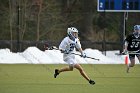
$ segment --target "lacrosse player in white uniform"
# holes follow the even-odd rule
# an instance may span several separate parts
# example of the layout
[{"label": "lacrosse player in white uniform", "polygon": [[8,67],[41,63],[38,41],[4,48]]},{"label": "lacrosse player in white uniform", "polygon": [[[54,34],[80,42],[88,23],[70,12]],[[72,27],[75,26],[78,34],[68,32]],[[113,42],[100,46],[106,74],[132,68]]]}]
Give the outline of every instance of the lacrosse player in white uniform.
[{"label": "lacrosse player in white uniform", "polygon": [[79,42],[78,35],[78,31],[75,27],[71,27],[67,29],[67,32],[68,36],[63,39],[59,46],[59,51],[60,49],[63,54],[63,60],[68,64],[70,65],[65,67],[64,67],[60,69],[55,69],[54,78],[58,77],[56,76],[58,75],[62,72],[69,71],[73,71],[73,68],[77,68],[75,69],[79,70],[80,74],[91,84],[94,85],[95,83],[94,81],[89,78],[81,66],[81,65],[76,62],[75,55],[73,54],[71,54],[75,52],[75,48],[77,48],[81,54],[81,57],[85,58],[86,56],[86,55],[83,51],[81,47],[80,40]]}]

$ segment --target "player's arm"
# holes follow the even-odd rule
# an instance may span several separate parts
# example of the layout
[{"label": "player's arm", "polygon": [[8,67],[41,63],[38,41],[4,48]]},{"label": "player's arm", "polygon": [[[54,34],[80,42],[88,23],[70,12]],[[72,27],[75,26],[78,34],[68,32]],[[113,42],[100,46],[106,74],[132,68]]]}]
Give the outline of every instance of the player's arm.
[{"label": "player's arm", "polygon": [[59,46],[59,50],[63,53],[65,54],[69,54],[70,51],[67,49],[66,50],[67,43],[66,39],[63,39]]},{"label": "player's arm", "polygon": [[83,51],[82,48],[80,48],[78,49],[81,54],[82,54]]},{"label": "player's arm", "polygon": [[65,39],[63,39],[60,44],[59,46],[59,50],[63,51],[63,49],[64,51],[66,47],[66,43]]},{"label": "player's arm", "polygon": [[123,53],[127,53],[128,42],[126,41],[125,40],[124,47]]},{"label": "player's arm", "polygon": [[83,51],[81,47],[81,45],[79,39],[77,39],[76,42],[76,47],[79,51],[81,54],[81,56],[85,58],[86,56],[86,55]]},{"label": "player's arm", "polygon": [[80,56],[85,58],[86,57],[86,53],[83,52],[82,48],[80,48],[78,49],[81,54],[82,55]]},{"label": "player's arm", "polygon": [[130,40],[131,36],[130,35],[125,39],[124,44],[124,48],[122,53],[126,54],[128,52],[127,48],[128,50],[128,44]]}]

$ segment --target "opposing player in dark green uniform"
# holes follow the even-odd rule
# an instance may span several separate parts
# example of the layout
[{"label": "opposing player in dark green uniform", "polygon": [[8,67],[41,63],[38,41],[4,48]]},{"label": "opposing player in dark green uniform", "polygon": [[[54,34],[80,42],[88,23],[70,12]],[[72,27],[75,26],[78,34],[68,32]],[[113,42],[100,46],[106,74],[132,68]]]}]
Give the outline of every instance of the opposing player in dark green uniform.
[{"label": "opposing player in dark green uniform", "polygon": [[134,32],[126,37],[125,42],[125,43],[124,47],[125,45],[123,53],[130,53],[129,56],[130,62],[127,66],[127,71],[128,73],[131,66],[132,68],[135,64],[135,55],[138,59],[140,63],[140,25],[135,25],[134,28]]}]

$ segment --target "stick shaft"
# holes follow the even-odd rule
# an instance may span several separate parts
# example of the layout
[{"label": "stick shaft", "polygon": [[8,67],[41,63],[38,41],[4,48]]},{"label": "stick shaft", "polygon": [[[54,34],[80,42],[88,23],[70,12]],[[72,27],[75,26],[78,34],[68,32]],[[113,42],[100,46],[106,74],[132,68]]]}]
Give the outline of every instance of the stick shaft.
[{"label": "stick shaft", "polygon": [[[100,61],[99,60],[99,59],[94,58],[86,56],[85,58],[89,58],[92,59]],[[73,54],[81,56],[80,54],[72,53],[70,54]]]},{"label": "stick shaft", "polygon": [[[89,58],[92,59],[100,61],[99,60],[99,59],[94,58],[86,56],[85,58]],[[60,50],[56,47],[51,47],[51,49]],[[81,54],[71,53],[72,54],[81,56]]]},{"label": "stick shaft", "polygon": [[133,52],[129,51],[128,53],[114,53],[117,55],[122,55],[133,54],[140,54],[140,53]]}]

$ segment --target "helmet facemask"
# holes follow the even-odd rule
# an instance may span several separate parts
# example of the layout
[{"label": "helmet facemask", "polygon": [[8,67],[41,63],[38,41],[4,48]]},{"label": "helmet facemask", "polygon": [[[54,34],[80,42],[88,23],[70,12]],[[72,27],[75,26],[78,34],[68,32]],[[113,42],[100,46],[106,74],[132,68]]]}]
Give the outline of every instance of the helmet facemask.
[{"label": "helmet facemask", "polygon": [[72,32],[72,35],[76,38],[78,38],[78,33],[76,32]]},{"label": "helmet facemask", "polygon": [[135,25],[134,28],[134,33],[133,33],[135,37],[139,37],[140,33],[140,25]]},{"label": "helmet facemask", "polygon": [[78,30],[74,27],[70,27],[72,28],[68,28],[67,32],[70,39],[74,41],[75,41],[76,38],[78,38]]}]

